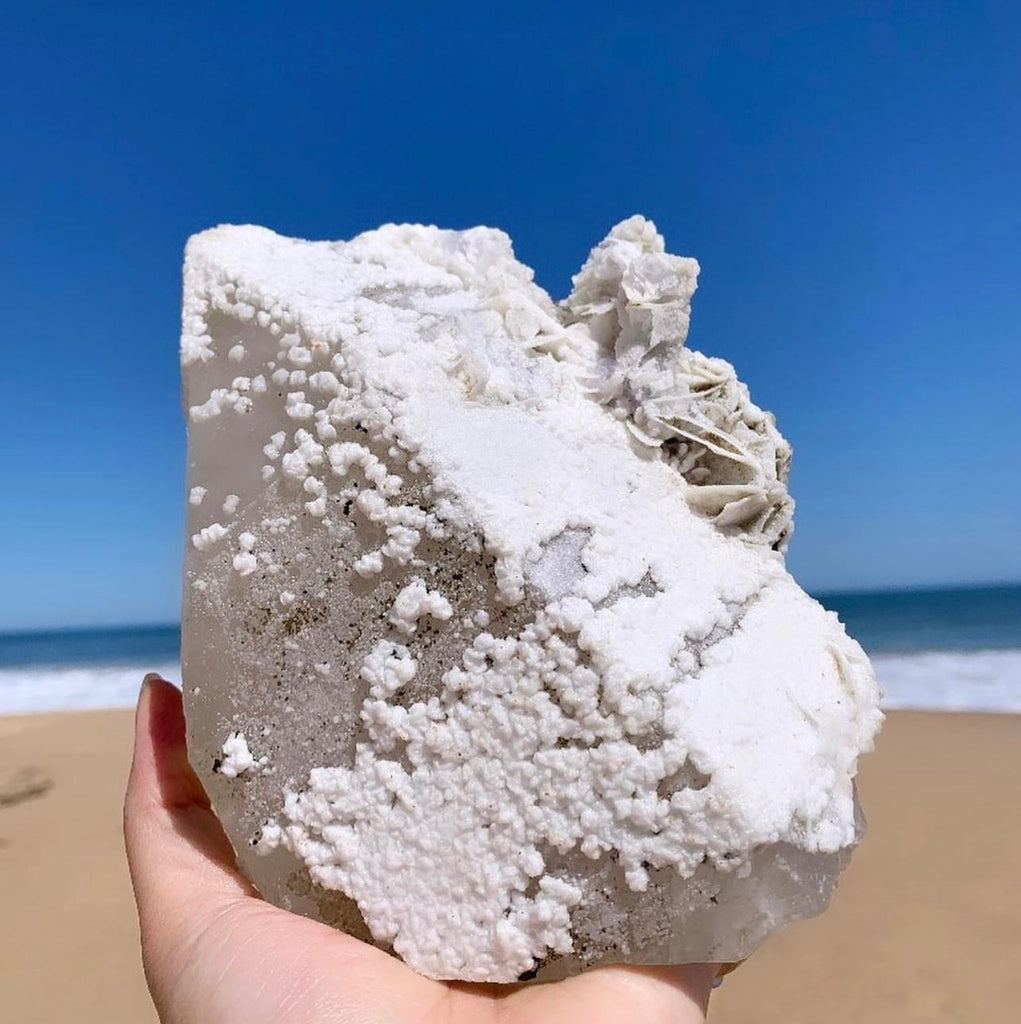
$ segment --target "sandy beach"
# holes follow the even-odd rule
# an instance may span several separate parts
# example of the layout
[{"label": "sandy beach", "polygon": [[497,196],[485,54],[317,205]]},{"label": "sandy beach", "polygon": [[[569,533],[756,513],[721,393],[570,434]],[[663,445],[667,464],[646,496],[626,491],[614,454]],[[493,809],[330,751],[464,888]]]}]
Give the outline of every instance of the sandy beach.
[{"label": "sandy beach", "polygon": [[[877,751],[864,760],[859,789],[871,827],[825,916],[792,926],[770,942],[724,984],[712,1001],[712,1024],[887,1024],[1010,1021],[1021,1004],[1021,890],[1014,875],[1021,821],[1016,809],[1021,783],[1021,716],[892,712]],[[0,717],[0,1019],[25,1024],[72,1020],[87,1024],[144,1024],[155,1019],[142,978],[133,907],[120,836],[120,803],[130,756],[131,712],[103,711]]]}]

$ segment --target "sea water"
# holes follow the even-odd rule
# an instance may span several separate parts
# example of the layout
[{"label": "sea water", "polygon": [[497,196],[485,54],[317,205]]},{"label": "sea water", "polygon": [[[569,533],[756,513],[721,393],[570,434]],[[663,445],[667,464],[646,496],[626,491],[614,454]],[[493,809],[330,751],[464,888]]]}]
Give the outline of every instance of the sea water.
[{"label": "sea water", "polygon": [[133,706],[144,674],[153,671],[180,685],[179,647],[180,633],[177,625],[79,630],[56,630],[0,634],[0,713]]},{"label": "sea water", "polygon": [[887,708],[1021,712],[1021,586],[947,588],[869,593],[833,593],[816,595],[825,606],[836,611],[872,657]]},{"label": "sea water", "polygon": [[[827,593],[817,595],[825,606],[836,611],[873,658],[887,708],[906,708],[1021,712],[1021,585],[864,593]],[[177,625],[0,634],[0,713],[67,709],[132,706],[145,672],[154,671],[179,684],[179,631]]]}]

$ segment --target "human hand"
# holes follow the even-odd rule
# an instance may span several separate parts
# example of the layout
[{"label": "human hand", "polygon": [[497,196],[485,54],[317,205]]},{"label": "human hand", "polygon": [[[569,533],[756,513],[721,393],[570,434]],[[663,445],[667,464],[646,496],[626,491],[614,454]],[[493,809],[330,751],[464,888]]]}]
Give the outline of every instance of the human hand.
[{"label": "human hand", "polygon": [[181,693],[166,681],[146,677],[136,714],[134,756],[125,800],[124,821],[127,851],[140,921],[143,964],[151,993],[162,1024],[460,1024],[551,1024],[580,1021],[586,1024],[702,1024],[716,967],[709,965],[666,967],[606,966],[563,981],[529,986],[438,982],[422,977],[388,954],[338,931],[265,903],[237,869],[233,851],[187,758]]}]

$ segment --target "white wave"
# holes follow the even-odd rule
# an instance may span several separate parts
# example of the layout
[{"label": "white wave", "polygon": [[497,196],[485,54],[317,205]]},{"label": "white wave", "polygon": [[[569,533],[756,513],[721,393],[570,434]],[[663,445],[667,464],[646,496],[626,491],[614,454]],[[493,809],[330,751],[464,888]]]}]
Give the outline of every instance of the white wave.
[{"label": "white wave", "polygon": [[[872,658],[884,696],[883,707],[890,709],[903,708],[937,710],[1021,712],[1021,649],[965,652],[932,651],[877,655]],[[85,667],[32,667],[0,669],[0,713],[11,713],[134,706],[144,673],[154,670],[178,685],[181,677],[179,664]]]},{"label": "white wave", "polygon": [[73,667],[59,666],[36,666],[0,669],[0,713],[20,713],[46,711],[134,707],[144,675],[154,671],[180,686],[180,666],[175,663],[162,664]]},{"label": "white wave", "polygon": [[889,709],[901,708],[960,711],[1021,712],[1021,649],[976,651],[931,651],[877,655],[872,658],[880,686],[884,693],[883,706]]}]

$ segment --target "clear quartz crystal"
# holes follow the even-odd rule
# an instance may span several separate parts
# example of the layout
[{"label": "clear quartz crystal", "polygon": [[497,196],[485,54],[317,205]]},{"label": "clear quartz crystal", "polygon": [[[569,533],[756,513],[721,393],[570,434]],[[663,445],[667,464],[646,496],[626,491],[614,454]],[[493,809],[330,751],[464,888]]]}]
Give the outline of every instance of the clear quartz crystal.
[{"label": "clear quartz crystal", "polygon": [[290,240],[258,227],[221,227],[193,237],[187,248],[181,352],[189,430],[188,526],[183,653],[190,754],[250,878],[268,900],[371,940],[430,977],[490,981],[557,978],[602,962],[667,963],[740,960],[783,923],[821,911],[862,829],[852,786],[859,754],[870,748],[881,719],[873,673],[858,644],[783,569],[794,509],[786,485],[791,449],[727,364],[685,346],[698,264],[667,254],[652,222],[633,216],[594,249],[559,306],[533,283],[502,231],[389,225],[339,244]]}]

